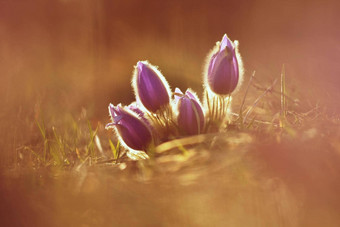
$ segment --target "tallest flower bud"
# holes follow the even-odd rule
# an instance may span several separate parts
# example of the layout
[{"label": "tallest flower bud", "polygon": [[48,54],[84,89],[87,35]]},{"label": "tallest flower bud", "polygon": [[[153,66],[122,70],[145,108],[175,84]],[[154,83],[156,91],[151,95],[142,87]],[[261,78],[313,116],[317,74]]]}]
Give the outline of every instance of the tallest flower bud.
[{"label": "tallest flower bud", "polygon": [[164,77],[161,73],[157,68],[146,61],[139,61],[135,67],[135,73],[132,81],[136,96],[137,101],[138,101],[149,111],[154,113],[161,109],[170,103],[170,89],[168,84]]},{"label": "tallest flower bud", "polygon": [[217,42],[215,47],[209,56],[208,63],[208,68],[206,74],[206,80],[207,84],[211,91],[219,95],[230,95],[235,89],[239,83],[241,59],[237,51],[237,42],[232,42],[225,33],[221,41],[222,42]]}]

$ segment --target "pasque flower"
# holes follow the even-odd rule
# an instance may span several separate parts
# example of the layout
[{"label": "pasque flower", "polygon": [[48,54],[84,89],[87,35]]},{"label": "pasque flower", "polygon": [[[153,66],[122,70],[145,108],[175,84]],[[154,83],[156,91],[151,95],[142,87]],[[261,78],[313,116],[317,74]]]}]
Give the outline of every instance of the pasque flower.
[{"label": "pasque flower", "polygon": [[146,115],[136,102],[132,102],[132,103],[128,105],[128,109],[137,114],[138,117],[151,129],[152,129],[152,126],[150,122],[146,117]]},{"label": "pasque flower", "polygon": [[186,134],[192,135],[201,133],[203,129],[205,121],[204,116],[201,105],[198,99],[195,94],[188,89],[186,91],[184,95],[179,88],[175,88],[175,102],[177,106],[178,115],[177,118],[177,122],[180,130]]},{"label": "pasque flower", "polygon": [[170,88],[167,82],[164,77],[161,73],[157,68],[146,61],[139,61],[135,67],[135,71],[132,83],[135,91],[136,97],[137,102],[140,102],[145,108],[151,112],[155,113],[163,107],[170,103]]},{"label": "pasque flower", "polygon": [[111,104],[109,106],[109,112],[111,117],[112,123],[107,124],[105,128],[115,128],[118,135],[123,143],[129,147],[135,150],[146,150],[152,142],[152,136],[150,130],[146,124],[134,113],[126,108],[124,108],[119,104],[115,106]]},{"label": "pasque flower", "polygon": [[241,60],[237,52],[236,46],[238,42],[232,42],[225,33],[223,37],[221,42],[217,42],[215,47],[209,57],[207,70],[206,74],[206,81],[211,91],[219,95],[228,95],[232,93],[238,85],[240,74],[240,68]]},{"label": "pasque flower", "polygon": [[145,114],[144,113],[139,107],[137,103],[136,102],[132,102],[132,103],[128,105],[128,108],[135,113],[140,117],[144,117]]}]

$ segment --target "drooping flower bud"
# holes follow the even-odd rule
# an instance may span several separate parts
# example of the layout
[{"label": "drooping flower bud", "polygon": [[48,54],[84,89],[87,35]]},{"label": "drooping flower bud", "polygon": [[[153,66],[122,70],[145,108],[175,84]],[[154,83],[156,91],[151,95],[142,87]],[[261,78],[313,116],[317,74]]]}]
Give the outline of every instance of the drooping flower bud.
[{"label": "drooping flower bud", "polygon": [[133,113],[127,109],[120,106],[120,104],[115,107],[114,105],[110,104],[109,107],[109,112],[111,117],[112,123],[107,124],[105,128],[115,128],[118,135],[123,143],[129,147],[135,150],[146,150],[152,142],[152,136],[150,131],[147,125]]},{"label": "drooping flower bud", "polygon": [[184,95],[179,88],[175,88],[175,102],[177,105],[178,116],[177,117],[177,122],[180,130],[186,134],[193,135],[201,133],[204,127],[205,120],[201,104],[195,94],[188,89],[186,91]]},{"label": "drooping flower bud", "polygon": [[240,80],[240,72],[242,72],[240,69],[242,65],[241,59],[238,53],[237,48],[238,41],[232,42],[225,33],[223,37],[221,42],[217,42],[215,47],[210,55],[209,55],[207,72],[206,72],[206,82],[210,90],[215,93],[219,95],[230,95],[234,91],[238,84]]},{"label": "drooping flower bud", "polygon": [[146,61],[139,61],[135,67],[135,71],[132,83],[135,91],[136,96],[136,100],[142,104],[149,111],[154,113],[161,109],[170,103],[170,88],[167,82],[164,77],[161,73],[157,68]]}]

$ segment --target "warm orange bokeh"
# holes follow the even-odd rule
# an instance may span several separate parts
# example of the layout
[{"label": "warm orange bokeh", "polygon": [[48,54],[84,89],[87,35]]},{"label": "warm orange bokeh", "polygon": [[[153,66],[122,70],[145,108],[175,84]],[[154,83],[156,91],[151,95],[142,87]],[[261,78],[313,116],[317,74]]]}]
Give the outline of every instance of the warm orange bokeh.
[{"label": "warm orange bokeh", "polygon": [[[134,98],[130,83],[133,67],[138,60],[148,60],[159,67],[173,88],[177,86],[184,90],[190,86],[200,95],[203,64],[207,53],[225,32],[233,40],[238,39],[246,71],[245,81],[255,69],[258,82],[266,85],[279,76],[284,63],[286,70],[286,87],[292,98],[300,98],[301,111],[307,111],[319,104],[330,116],[339,113],[340,53],[339,4],[337,0],[285,1],[258,0],[224,1],[220,0],[200,1],[183,1],[91,0],[2,0],[0,4],[0,145],[0,168],[13,161],[13,154],[18,146],[30,145],[40,139],[35,121],[42,118],[58,120],[61,115],[68,113],[79,115],[83,106],[87,111],[91,121],[106,123],[108,119],[107,107],[110,102],[129,104]],[[327,138],[328,127],[323,127],[318,133],[316,145],[308,148],[312,151],[307,160],[300,154],[295,157],[286,151],[297,149],[304,152],[307,142],[279,145],[266,145],[255,148],[255,159],[265,166],[266,171],[260,172],[258,177],[268,177],[268,185],[241,185],[240,191],[226,183],[222,187],[217,181],[220,173],[209,178],[198,187],[169,189],[167,184],[160,192],[158,186],[153,184],[138,188],[139,184],[124,180],[111,191],[98,186],[104,186],[114,177],[105,175],[96,176],[97,172],[89,174],[89,185],[100,188],[79,197],[64,189],[63,181],[42,182],[31,179],[33,186],[20,178],[12,180],[0,178],[0,198],[7,198],[1,207],[8,212],[8,217],[21,215],[23,222],[17,218],[19,224],[31,219],[35,223],[64,222],[78,224],[77,219],[68,219],[67,215],[77,209],[82,210],[86,205],[97,207],[104,216],[111,217],[107,210],[103,208],[103,203],[111,207],[109,211],[120,209],[115,217],[124,224],[118,213],[129,221],[124,223],[140,224],[137,219],[129,219],[127,214],[147,216],[144,220],[145,224],[155,225],[159,221],[184,224],[197,224],[196,220],[203,220],[207,223],[223,223],[226,209],[239,218],[237,223],[251,223],[252,219],[260,221],[255,226],[265,223],[278,223],[288,227],[298,219],[308,226],[328,226],[338,221],[339,201],[336,189],[340,185],[334,179],[339,178],[338,167],[339,154],[325,154],[319,163],[319,150],[326,148],[339,149],[339,144],[335,142],[339,135],[333,135],[331,145],[319,138],[319,133]],[[273,209],[278,218],[276,222],[263,222]],[[232,195],[230,205],[221,202],[227,190]],[[272,200],[266,200],[262,213],[257,210],[263,203],[261,199],[268,198],[267,192],[271,192]],[[123,206],[111,204],[101,192],[106,193]],[[44,207],[50,200],[54,203],[51,209],[41,214]],[[153,206],[163,209],[155,211],[161,219],[152,219]],[[67,189],[72,188],[73,179],[66,176]],[[199,206],[201,202],[208,205],[210,212]],[[282,150],[279,156],[269,152]],[[47,190],[41,189],[40,184],[47,185]],[[189,190],[198,190],[197,194],[188,193]],[[253,219],[241,215],[251,213]],[[147,190],[153,191],[158,197],[149,194]],[[74,201],[74,206],[68,207],[69,201]],[[145,196],[143,201],[135,193]],[[300,210],[311,209],[301,215]],[[131,195],[134,200],[126,204]],[[273,205],[271,201],[278,202],[280,206]],[[45,190],[53,191],[51,197]],[[284,211],[291,220],[286,220]],[[136,213],[130,206],[137,207]],[[84,216],[89,217],[86,208]],[[179,220],[177,214],[183,215]],[[36,203],[40,199],[45,202]]]},{"label": "warm orange bokeh", "polygon": [[[240,40],[240,50],[244,59],[247,79],[253,70],[257,70],[257,77],[262,80],[271,79],[279,75],[282,64],[286,64],[288,86],[308,95],[311,102],[327,101],[334,110],[339,104],[330,100],[339,94],[336,91],[340,73],[338,65],[340,33],[338,27],[337,1],[286,1],[282,2],[270,1],[211,1],[207,2],[193,1],[184,2],[180,1],[150,1],[146,2],[132,1],[96,1],[56,0],[51,1],[31,0],[27,1],[2,1],[0,11],[1,66],[1,99],[5,106],[30,104],[38,97],[46,102],[56,105],[95,107],[96,117],[106,116],[105,110],[108,102],[132,102],[133,96],[129,82],[133,66],[139,60],[149,59],[153,64],[158,65],[173,86],[192,87],[197,90],[201,90],[201,73],[206,54],[216,41],[220,40],[223,34],[227,33],[231,39]],[[310,92],[311,88],[317,91]]]}]

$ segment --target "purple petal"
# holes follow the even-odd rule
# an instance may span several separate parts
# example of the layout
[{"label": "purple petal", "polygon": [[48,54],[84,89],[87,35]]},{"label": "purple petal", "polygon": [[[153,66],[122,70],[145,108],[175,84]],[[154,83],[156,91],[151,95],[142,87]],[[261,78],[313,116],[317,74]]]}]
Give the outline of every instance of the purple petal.
[{"label": "purple petal", "polygon": [[234,48],[232,43],[225,34],[222,40],[220,47],[221,47],[221,51],[214,55],[211,61],[213,64],[211,63],[208,70],[208,84],[211,90],[217,94],[222,95],[227,95],[233,92],[237,85],[239,77],[239,71],[237,59],[235,54],[235,50],[230,48]]},{"label": "purple petal", "polygon": [[108,128],[116,127],[118,133],[126,145],[133,149],[138,150],[144,150],[148,147],[152,140],[152,136],[150,130],[147,125],[147,124],[126,110],[119,104],[115,109],[113,105],[110,105],[109,108],[115,115],[113,118],[113,122],[106,125],[107,129]]},{"label": "purple petal", "polygon": [[160,77],[153,69],[149,64],[139,61],[137,64],[137,93],[141,101],[145,108],[152,112],[156,112],[158,110],[163,106],[169,104],[170,100],[169,94],[165,86],[166,86]]},{"label": "purple petal", "polygon": [[108,123],[107,125],[106,123],[105,129],[113,128],[116,124],[114,123]]},{"label": "purple petal", "polygon": [[213,54],[213,56],[212,56],[210,61],[209,64],[208,70],[208,74],[210,74],[212,69],[213,68],[215,63],[216,57],[218,55],[218,51],[217,53]]},{"label": "purple petal", "polygon": [[116,126],[119,134],[126,145],[133,149],[138,150],[145,150],[148,146],[148,145],[151,141],[151,134],[145,127],[140,124],[120,124]]},{"label": "purple petal", "polygon": [[228,38],[226,34],[224,34],[224,35],[221,42],[220,47],[220,52],[227,48],[233,51],[235,49],[234,45],[230,39]]},{"label": "purple petal", "polygon": [[[174,99],[175,97],[175,103],[178,103],[181,98],[183,97],[183,93],[180,89],[176,87],[175,90]],[[177,94],[181,94],[181,96],[179,95]]]},{"label": "purple petal", "polygon": [[131,110],[138,115],[143,122],[152,130],[153,128],[150,122],[145,116],[145,114],[139,107],[136,103],[132,103],[127,107]]},{"label": "purple petal", "polygon": [[184,96],[181,100],[178,105],[178,111],[179,113],[177,118],[177,122],[180,129],[180,130],[186,134],[192,135],[200,133],[203,129],[204,125],[204,115],[200,103],[193,99],[186,96]]},{"label": "purple petal", "polygon": [[113,119],[113,123],[116,124],[120,123],[119,122],[123,117],[123,115],[118,115],[120,116],[115,116]]},{"label": "purple petal", "polygon": [[136,103],[132,103],[127,107],[138,115],[138,116],[143,117],[144,115],[144,113],[139,107]]},{"label": "purple petal", "polygon": [[113,104],[109,104],[108,110],[109,108],[109,113],[112,119],[113,119],[113,118],[116,114],[115,110],[115,106]]},{"label": "purple petal", "polygon": [[187,89],[185,94],[187,94],[185,95],[192,99],[196,101],[198,101],[196,97],[197,96],[194,96],[192,92],[191,93],[189,89]]}]

